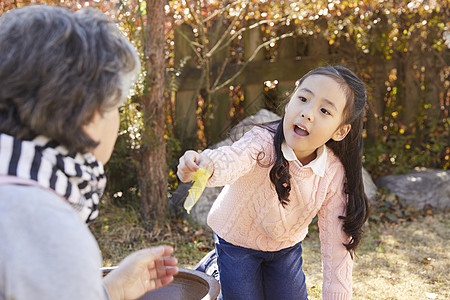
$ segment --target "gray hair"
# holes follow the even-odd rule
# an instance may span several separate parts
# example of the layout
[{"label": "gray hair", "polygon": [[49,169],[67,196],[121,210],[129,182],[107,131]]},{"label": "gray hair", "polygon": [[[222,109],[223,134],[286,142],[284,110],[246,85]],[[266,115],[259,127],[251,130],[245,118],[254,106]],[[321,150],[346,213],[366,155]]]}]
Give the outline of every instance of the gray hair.
[{"label": "gray hair", "polygon": [[139,57],[135,49],[114,24],[102,13],[93,9],[84,9],[74,12],[62,7],[32,5],[6,12],[0,19],[0,131],[20,139],[31,139],[38,135],[43,135],[65,146],[72,152],[84,151],[98,144],[83,132],[82,127],[91,121],[96,111],[103,113],[118,106],[125,100],[132,82],[137,76],[140,70]]}]

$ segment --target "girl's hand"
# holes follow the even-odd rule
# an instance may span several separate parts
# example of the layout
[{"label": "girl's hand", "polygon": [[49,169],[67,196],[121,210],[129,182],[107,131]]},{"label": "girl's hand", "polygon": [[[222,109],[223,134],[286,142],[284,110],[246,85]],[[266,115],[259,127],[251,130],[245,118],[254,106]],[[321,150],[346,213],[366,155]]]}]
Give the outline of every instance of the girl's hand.
[{"label": "girl's hand", "polygon": [[104,279],[104,283],[111,300],[116,300],[137,299],[149,291],[163,287],[173,281],[173,276],[178,273],[177,262],[176,258],[167,256],[173,252],[173,248],[169,246],[159,246],[143,249],[135,252],[128,256],[119,264],[118,268],[110,272]]},{"label": "girl's hand", "polygon": [[206,168],[212,175],[214,167],[212,161],[207,157],[201,155],[194,151],[190,150],[185,152],[185,154],[179,159],[179,163],[177,169],[177,175],[180,180],[185,183],[192,181],[193,176],[196,171],[201,168]]}]

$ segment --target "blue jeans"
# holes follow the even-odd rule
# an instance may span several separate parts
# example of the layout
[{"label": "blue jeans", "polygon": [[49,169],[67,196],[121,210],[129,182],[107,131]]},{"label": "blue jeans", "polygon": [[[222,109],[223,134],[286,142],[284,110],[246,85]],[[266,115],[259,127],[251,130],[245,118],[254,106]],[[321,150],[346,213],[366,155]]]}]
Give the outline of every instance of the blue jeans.
[{"label": "blue jeans", "polygon": [[304,273],[302,269],[302,247],[301,242],[289,248],[271,252],[260,251],[237,246],[231,244],[214,234],[220,278],[221,290],[218,299],[233,300],[241,299],[246,300],[288,300],[292,299],[307,300],[307,291]]}]

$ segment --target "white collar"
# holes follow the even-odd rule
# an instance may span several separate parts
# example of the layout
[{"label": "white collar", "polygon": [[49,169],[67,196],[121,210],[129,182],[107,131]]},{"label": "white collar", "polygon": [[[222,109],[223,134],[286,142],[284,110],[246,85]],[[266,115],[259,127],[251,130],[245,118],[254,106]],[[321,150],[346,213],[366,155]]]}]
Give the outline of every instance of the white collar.
[{"label": "white collar", "polygon": [[285,159],[289,161],[297,161],[302,168],[310,167],[315,174],[321,177],[324,177],[325,170],[327,159],[327,152],[324,145],[316,149],[316,158],[305,166],[298,160],[292,148],[284,141],[281,146],[281,150]]}]

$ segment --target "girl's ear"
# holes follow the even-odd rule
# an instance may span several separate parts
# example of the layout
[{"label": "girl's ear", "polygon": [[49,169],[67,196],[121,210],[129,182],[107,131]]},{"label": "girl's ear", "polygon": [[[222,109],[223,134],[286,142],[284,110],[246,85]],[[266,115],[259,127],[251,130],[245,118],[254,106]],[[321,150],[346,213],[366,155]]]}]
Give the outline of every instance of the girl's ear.
[{"label": "girl's ear", "polygon": [[333,135],[332,138],[335,141],[342,141],[346,136],[350,130],[351,129],[351,125],[350,124],[346,124],[341,126],[340,126]]}]

